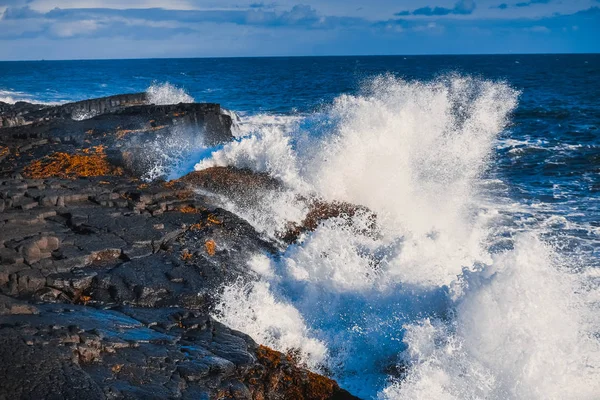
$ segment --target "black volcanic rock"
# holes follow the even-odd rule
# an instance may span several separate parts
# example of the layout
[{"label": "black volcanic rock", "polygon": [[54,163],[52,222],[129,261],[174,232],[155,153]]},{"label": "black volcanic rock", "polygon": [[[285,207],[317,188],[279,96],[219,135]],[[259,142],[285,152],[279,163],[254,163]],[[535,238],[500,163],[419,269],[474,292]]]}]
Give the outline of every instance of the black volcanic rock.
[{"label": "black volcanic rock", "polygon": [[[257,278],[247,267],[248,260],[256,253],[276,253],[276,245],[260,236],[245,220],[213,205],[211,201],[189,188],[200,176],[173,182],[140,180],[150,144],[162,138],[175,140],[182,130],[201,136],[205,144],[224,143],[231,139],[231,120],[216,104],[147,105],[143,94],[99,99],[53,107],[18,103],[14,105],[0,104],[0,116],[5,127],[0,129],[0,381],[0,399],[107,399],[159,399],[170,398],[195,399],[354,399],[331,380],[303,369],[289,357],[255,343],[249,336],[226,327],[209,316],[224,284]],[[215,177],[201,176],[209,189],[225,177],[215,172]],[[96,115],[84,120],[72,119],[80,111]],[[276,184],[263,175],[257,179],[270,187]],[[246,172],[237,188],[254,179]]]},{"label": "black volcanic rock", "polygon": [[136,105],[145,105],[149,104],[146,93],[135,93],[133,94],[125,94],[75,102],[62,105],[53,106],[37,104],[33,104],[25,102],[18,102],[13,105],[0,102],[0,127],[13,127],[52,120],[59,119],[84,119],[107,113],[111,113],[129,107]]}]

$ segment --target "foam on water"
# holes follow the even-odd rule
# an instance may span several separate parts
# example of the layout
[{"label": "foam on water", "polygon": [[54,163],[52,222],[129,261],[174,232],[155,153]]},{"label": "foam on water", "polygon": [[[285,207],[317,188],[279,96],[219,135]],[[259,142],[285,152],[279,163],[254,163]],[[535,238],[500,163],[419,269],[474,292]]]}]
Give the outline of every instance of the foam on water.
[{"label": "foam on water", "polygon": [[596,399],[600,390],[600,348],[597,336],[598,320],[586,302],[593,292],[581,287],[580,277],[562,269],[555,253],[531,234],[517,238],[515,250],[494,256],[493,263],[480,271],[464,274],[455,308],[455,317],[449,322],[432,321],[427,319],[405,326],[407,333],[404,338],[412,367],[406,379],[391,384],[381,394],[381,398],[392,399]]},{"label": "foam on water", "polygon": [[4,90],[0,89],[0,102],[2,102],[10,104],[14,104],[21,101],[38,104],[53,105],[57,105],[62,103],[59,102],[46,102],[35,99],[33,96],[27,93],[18,91],[10,90]]},{"label": "foam on water", "polygon": [[[384,75],[369,82],[358,96],[340,95],[325,112],[280,123],[274,120],[243,128],[246,134],[196,164],[196,169],[225,164],[269,173],[285,184],[284,194],[268,193],[257,210],[240,211],[260,231],[270,236],[288,220],[301,220],[307,206],[299,198],[313,197],[365,205],[376,215],[377,229],[373,233],[371,212],[359,213],[351,221],[341,218],[328,219],[274,260],[259,255],[249,265],[260,278],[256,283],[227,286],[217,315],[229,325],[252,335],[256,340],[282,351],[298,350],[309,367],[330,373],[346,388],[359,396],[392,399],[510,399],[587,398],[600,391],[600,354],[596,335],[600,327],[594,303],[588,301],[595,288],[581,285],[581,276],[565,268],[570,263],[538,239],[535,232],[513,236],[514,222],[503,212],[511,203],[505,200],[493,204],[494,195],[481,196],[480,189],[499,187],[498,193],[505,193],[500,181],[480,181],[519,95],[505,83],[484,81],[460,76],[449,76],[430,82],[408,82]],[[252,118],[242,118],[241,125],[248,124]]]}]

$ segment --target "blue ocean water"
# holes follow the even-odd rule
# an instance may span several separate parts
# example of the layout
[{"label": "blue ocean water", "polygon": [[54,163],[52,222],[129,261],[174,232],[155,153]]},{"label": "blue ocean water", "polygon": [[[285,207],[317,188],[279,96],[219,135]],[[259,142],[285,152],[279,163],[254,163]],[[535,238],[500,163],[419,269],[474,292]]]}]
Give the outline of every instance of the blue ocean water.
[{"label": "blue ocean water", "polygon": [[[332,373],[343,386],[367,398],[591,399],[600,397],[600,363],[598,314],[600,265],[600,54],[572,55],[423,56],[213,59],[0,62],[0,101],[64,102],[160,87],[168,82],[200,102],[216,102],[241,116],[242,131],[233,146],[194,153],[185,166],[235,165],[271,173],[287,182],[293,195],[309,187],[323,198],[362,202],[384,217],[382,238],[373,241],[339,226],[326,225],[274,261],[258,257],[253,266],[264,277],[265,286],[228,288],[220,313],[225,321],[278,349],[302,348],[310,367]],[[269,214],[296,218],[298,207],[291,207],[292,197],[269,198]],[[265,210],[245,210],[229,205],[266,234],[279,220],[264,220]],[[268,321],[280,313],[290,317],[280,324]],[[245,302],[230,306],[240,292],[247,293]]]}]

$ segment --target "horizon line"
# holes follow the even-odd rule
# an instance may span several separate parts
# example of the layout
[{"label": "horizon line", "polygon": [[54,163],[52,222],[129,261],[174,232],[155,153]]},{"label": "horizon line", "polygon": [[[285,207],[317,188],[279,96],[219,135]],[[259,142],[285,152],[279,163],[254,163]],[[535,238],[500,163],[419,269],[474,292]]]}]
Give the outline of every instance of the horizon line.
[{"label": "horizon line", "polygon": [[243,56],[205,56],[183,57],[144,57],[122,58],[93,58],[53,59],[14,59],[0,60],[0,63],[11,62],[51,62],[74,61],[125,61],[148,60],[184,60],[207,59],[259,59],[304,58],[332,58],[355,57],[427,57],[462,56],[531,56],[535,55],[539,56],[544,55],[600,55],[600,52],[576,52],[536,53],[443,53],[421,54],[358,54],[336,55],[275,55]]}]

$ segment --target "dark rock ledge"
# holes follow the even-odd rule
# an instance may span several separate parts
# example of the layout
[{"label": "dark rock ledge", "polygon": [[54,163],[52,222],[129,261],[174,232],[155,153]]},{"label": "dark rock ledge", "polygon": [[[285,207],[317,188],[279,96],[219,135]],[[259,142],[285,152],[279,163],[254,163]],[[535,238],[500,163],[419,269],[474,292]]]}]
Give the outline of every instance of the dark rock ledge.
[{"label": "dark rock ledge", "polygon": [[[256,344],[248,335],[232,330],[209,317],[220,287],[236,279],[255,279],[245,265],[249,256],[257,252],[277,252],[277,245],[261,238],[247,222],[218,207],[189,188],[198,177],[171,182],[143,182],[139,178],[141,167],[132,148],[143,149],[144,143],[183,127],[203,133],[206,143],[213,144],[231,140],[231,118],[222,113],[218,104],[149,105],[143,94],[110,97],[53,107],[21,103],[14,105],[0,104],[0,302],[0,399],[342,399],[354,398],[330,379],[305,370],[290,357]],[[242,185],[248,172],[216,169],[212,173],[221,185]],[[221,182],[224,172],[235,177]],[[88,113],[88,120],[78,117],[80,112]],[[270,185],[275,184],[264,177],[257,177]],[[329,212],[319,216],[339,215]],[[211,172],[203,173],[205,181]]]}]

